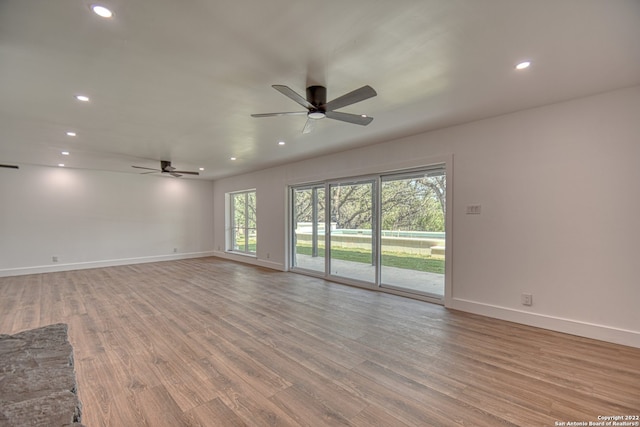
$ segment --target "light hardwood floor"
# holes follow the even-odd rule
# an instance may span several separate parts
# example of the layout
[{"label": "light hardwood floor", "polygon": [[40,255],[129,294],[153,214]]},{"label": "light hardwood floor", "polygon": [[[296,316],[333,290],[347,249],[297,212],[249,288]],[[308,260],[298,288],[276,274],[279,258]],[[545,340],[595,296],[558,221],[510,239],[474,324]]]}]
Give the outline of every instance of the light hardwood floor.
[{"label": "light hardwood floor", "polygon": [[640,350],[447,310],[437,305],[336,284],[301,275],[272,271],[214,258],[198,259],[35,275],[0,278],[0,333],[10,333],[58,322],[67,323],[74,351],[80,398],[83,403],[83,422],[88,426],[134,426],[341,425],[364,426],[497,425],[554,426],[556,421],[597,421],[598,415],[640,415]]}]

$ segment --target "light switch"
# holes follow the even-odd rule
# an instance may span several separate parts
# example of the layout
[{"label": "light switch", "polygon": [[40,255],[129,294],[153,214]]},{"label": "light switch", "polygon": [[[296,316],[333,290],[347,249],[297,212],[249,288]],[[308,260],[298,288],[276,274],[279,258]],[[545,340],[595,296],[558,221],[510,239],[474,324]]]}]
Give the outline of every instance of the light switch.
[{"label": "light switch", "polygon": [[481,205],[467,205],[466,210],[466,214],[469,215],[477,215],[481,214]]}]

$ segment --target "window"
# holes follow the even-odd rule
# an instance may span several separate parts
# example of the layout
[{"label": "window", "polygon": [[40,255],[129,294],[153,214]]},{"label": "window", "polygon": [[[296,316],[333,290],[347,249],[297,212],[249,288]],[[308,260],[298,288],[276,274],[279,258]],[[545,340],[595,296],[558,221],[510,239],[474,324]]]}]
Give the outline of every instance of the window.
[{"label": "window", "polygon": [[228,229],[229,233],[228,240],[228,250],[254,255],[256,254],[257,237],[256,220],[256,193],[254,189],[240,192],[229,193],[229,204]]}]

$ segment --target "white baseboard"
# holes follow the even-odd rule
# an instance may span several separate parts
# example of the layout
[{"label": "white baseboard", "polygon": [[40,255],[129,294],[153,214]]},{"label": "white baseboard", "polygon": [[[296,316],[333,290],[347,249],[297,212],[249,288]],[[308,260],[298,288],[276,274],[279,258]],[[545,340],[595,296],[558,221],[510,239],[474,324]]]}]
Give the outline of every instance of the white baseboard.
[{"label": "white baseboard", "polygon": [[286,271],[285,266],[281,263],[275,262],[268,260],[260,259],[252,255],[236,254],[236,253],[221,251],[213,251],[213,256],[221,258],[240,262],[244,263],[263,267],[275,270],[282,271]]},{"label": "white baseboard", "polygon": [[[452,298],[445,304],[448,308],[495,318],[536,327],[628,346],[640,348],[640,332],[547,315],[457,298]],[[0,270],[0,277],[5,277],[106,267],[165,261],[206,257],[213,256],[245,263],[280,271],[286,271],[286,267],[280,263],[249,256],[220,251],[206,251],[187,253],[96,261],[76,263],[60,264],[4,269]]]},{"label": "white baseboard", "polygon": [[196,252],[154,256],[117,259],[75,263],[57,264],[5,269],[0,270],[0,277],[5,277],[44,273],[57,272],[76,270],[117,266],[165,261],[215,256],[213,251],[206,251],[204,252]]},{"label": "white baseboard", "polygon": [[447,307],[449,308],[522,324],[574,335],[634,347],[640,348],[640,332],[607,326],[547,315],[487,304],[474,301],[456,298],[452,298]]}]

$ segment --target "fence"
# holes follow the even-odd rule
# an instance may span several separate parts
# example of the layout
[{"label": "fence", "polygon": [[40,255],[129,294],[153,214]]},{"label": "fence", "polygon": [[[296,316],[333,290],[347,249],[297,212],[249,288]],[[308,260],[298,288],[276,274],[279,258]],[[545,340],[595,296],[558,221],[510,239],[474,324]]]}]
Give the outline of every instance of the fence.
[{"label": "fence", "polygon": [[[437,232],[401,231],[381,230],[381,237],[382,251],[423,255],[428,256],[444,256],[445,250],[445,232]],[[350,249],[371,249],[371,230],[344,229],[336,229],[332,227],[331,234],[332,247]],[[312,235],[310,223],[299,223],[296,232],[297,244],[312,246]],[[318,227],[319,243],[320,247],[324,247],[324,223],[322,228]]]}]

